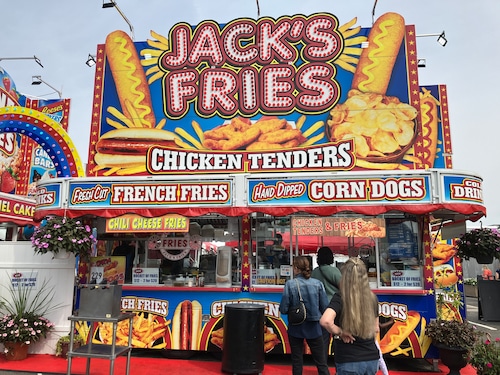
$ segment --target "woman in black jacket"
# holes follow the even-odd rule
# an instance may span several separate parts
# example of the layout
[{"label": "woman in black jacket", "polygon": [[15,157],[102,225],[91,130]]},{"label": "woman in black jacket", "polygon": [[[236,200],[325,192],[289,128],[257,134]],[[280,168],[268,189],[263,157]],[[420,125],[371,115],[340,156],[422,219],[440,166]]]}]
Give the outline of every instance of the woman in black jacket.
[{"label": "woman in black jacket", "polygon": [[379,350],[375,341],[379,326],[378,299],[369,286],[367,270],[364,263],[360,258],[352,257],[341,267],[342,277],[340,284],[340,293],[335,294],[320,320],[321,326],[339,339],[334,340],[334,347],[336,370],[336,375],[375,375],[379,367]]}]

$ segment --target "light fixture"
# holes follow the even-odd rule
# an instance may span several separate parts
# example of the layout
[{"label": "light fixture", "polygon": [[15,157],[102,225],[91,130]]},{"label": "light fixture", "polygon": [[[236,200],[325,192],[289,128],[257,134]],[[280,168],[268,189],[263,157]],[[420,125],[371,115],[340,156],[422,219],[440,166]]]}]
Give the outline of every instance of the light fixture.
[{"label": "light fixture", "polygon": [[35,60],[35,62],[43,68],[43,66],[39,58],[38,59],[35,55],[32,57],[0,57],[0,61],[3,60],[25,60],[29,59],[31,60]]},{"label": "light fixture", "polygon": [[447,40],[445,36],[445,31],[442,31],[442,33],[438,33],[422,34],[417,34],[416,37],[425,37],[438,36],[437,41],[440,45],[444,47],[447,43]]},{"label": "light fixture", "polygon": [[426,59],[418,59],[417,65],[419,68],[423,68],[426,67]]},{"label": "light fixture", "polygon": [[115,8],[119,13],[124,20],[125,20],[129,27],[131,36],[131,39],[134,40],[134,30],[132,25],[130,22],[118,6],[118,4],[113,0],[108,0],[110,1],[103,0],[103,3],[102,8]]},{"label": "light fixture", "polygon": [[447,43],[447,40],[445,36],[445,31],[444,31],[439,35],[437,40],[439,44],[440,44],[444,47]]},{"label": "light fixture", "polygon": [[32,76],[32,85],[39,85],[42,83],[43,83],[48,86],[56,92],[58,93],[60,100],[62,97],[62,92],[58,90],[54,87],[42,79],[41,76]]},{"label": "light fixture", "polygon": [[90,54],[89,53],[88,58],[86,62],[86,65],[90,67],[94,66],[96,63],[95,56]]}]

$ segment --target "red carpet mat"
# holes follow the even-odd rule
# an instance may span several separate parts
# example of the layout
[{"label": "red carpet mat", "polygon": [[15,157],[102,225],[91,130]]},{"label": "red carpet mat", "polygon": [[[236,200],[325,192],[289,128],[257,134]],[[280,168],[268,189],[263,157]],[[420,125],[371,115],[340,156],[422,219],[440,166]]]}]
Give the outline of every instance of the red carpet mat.
[{"label": "red carpet mat", "polygon": [[[223,374],[221,367],[221,361],[204,353],[203,357],[196,355],[188,359],[173,359],[161,357],[132,356],[130,364],[130,375],[156,375],[168,373],[170,375],[206,374]],[[66,374],[67,368],[67,360],[53,355],[30,354],[27,359],[19,361],[6,361],[4,356],[0,355],[0,370],[40,373],[44,375],[55,374]],[[421,366],[416,365],[411,362],[424,360],[404,360],[405,364],[388,362],[390,375],[406,375],[413,374],[426,375],[447,374],[449,371],[446,366],[439,364],[439,372],[434,372],[431,365]],[[276,361],[266,358],[263,375],[288,375],[292,372],[288,356]],[[91,359],[90,375],[108,375],[110,362],[103,359]],[[86,358],[73,358],[71,375],[84,375],[86,368]],[[115,360],[114,374],[118,375],[125,374],[126,357],[120,357]],[[307,361],[302,375],[313,375],[317,374],[316,368]],[[476,372],[470,365],[461,370],[461,375],[476,375]],[[331,366],[330,373],[334,375],[336,370]]]}]

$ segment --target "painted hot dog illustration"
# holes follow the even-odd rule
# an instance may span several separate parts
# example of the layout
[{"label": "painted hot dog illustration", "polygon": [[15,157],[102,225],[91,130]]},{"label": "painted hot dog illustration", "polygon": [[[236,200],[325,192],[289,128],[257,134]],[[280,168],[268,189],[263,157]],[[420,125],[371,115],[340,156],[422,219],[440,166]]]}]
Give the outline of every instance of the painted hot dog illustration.
[{"label": "painted hot dog illustration", "polygon": [[101,167],[118,168],[145,168],[147,152],[149,148],[156,145],[167,146],[175,146],[174,138],[171,133],[160,129],[140,128],[123,128],[109,131],[101,136],[95,147],[97,153],[94,158],[95,162]]},{"label": "painted hot dog illustration", "polygon": [[364,92],[370,92],[385,95],[389,84],[393,69],[405,32],[405,25],[403,17],[396,13],[389,12],[384,14],[378,18],[372,27],[368,36],[368,47],[362,51],[352,82],[352,88]]},{"label": "painted hot dog illustration", "polygon": [[439,121],[438,114],[438,109],[439,101],[433,97],[430,91],[424,88],[420,95],[420,101],[421,111],[423,143],[425,150],[424,154],[422,158],[425,168],[432,168],[436,157],[438,146],[438,125]]},{"label": "painted hot dog illustration", "polygon": [[421,315],[416,311],[409,311],[407,315],[406,320],[402,321],[397,320],[391,327],[384,336],[379,343],[383,354],[388,353],[394,350],[399,347],[404,340],[409,336],[412,331],[414,331],[420,321]]},{"label": "painted hot dog illustration", "polygon": [[202,309],[201,305],[198,301],[194,300],[193,301],[185,300],[176,307],[172,321],[172,349],[185,350],[195,350],[199,349],[199,340],[201,329],[201,325]]},{"label": "painted hot dog illustration", "polygon": [[434,267],[434,283],[436,288],[446,288],[450,287],[454,285],[458,282],[458,276],[452,266],[448,264],[445,264]]}]

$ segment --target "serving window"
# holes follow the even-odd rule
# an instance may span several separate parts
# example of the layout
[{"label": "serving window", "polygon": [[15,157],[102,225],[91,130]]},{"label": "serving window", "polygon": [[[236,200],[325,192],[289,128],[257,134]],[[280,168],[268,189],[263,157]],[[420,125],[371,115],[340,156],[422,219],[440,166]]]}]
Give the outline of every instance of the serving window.
[{"label": "serving window", "polygon": [[148,249],[148,258],[158,259],[163,283],[169,285],[179,285],[183,283],[187,285],[198,284],[191,279],[197,280],[202,275],[204,279],[204,285],[230,286],[241,282],[241,275],[240,268],[241,262],[239,254],[240,245],[239,218],[231,218],[219,215],[208,215],[202,217],[190,219],[189,232],[185,233],[164,233],[159,236],[151,237]]},{"label": "serving window", "polygon": [[279,285],[283,286],[288,279],[290,279],[291,273],[290,251],[289,244],[284,242],[284,239],[289,238],[289,227],[290,217],[281,218],[268,215],[257,214],[252,216],[251,228],[252,228],[251,244],[252,252],[252,285],[257,286],[272,286]]},{"label": "serving window", "polygon": [[[422,250],[420,236],[419,223],[416,216],[400,214],[371,217],[357,215],[324,217],[310,216],[291,216],[286,218],[256,217],[254,229],[255,249],[255,270],[253,280],[256,285],[276,285],[289,278],[286,274],[284,265],[292,265],[294,255],[310,255],[313,268],[317,266],[316,257],[317,250],[322,246],[330,247],[334,255],[335,265],[340,268],[349,257],[358,257],[363,260],[367,268],[371,288],[423,288]],[[279,234],[284,253],[275,250],[276,234]],[[275,223],[289,223],[289,225],[281,226]],[[274,274],[274,284],[272,279]]]},{"label": "serving window", "polygon": [[419,235],[418,223],[415,217],[406,217],[402,218],[386,218],[386,236],[379,241],[379,282],[381,287],[416,288],[423,288],[422,271],[422,253],[421,242],[418,241]]},{"label": "serving window", "polygon": [[[185,218],[178,215],[170,215],[169,218],[175,217],[177,223],[181,223],[185,219],[187,223],[168,230],[149,232],[145,230],[141,233],[136,231],[133,238],[119,233],[107,232],[98,236],[106,246],[105,256],[109,258],[112,254],[115,247],[123,240],[134,240],[137,246],[132,263],[134,271],[130,282],[139,284],[144,283],[135,275],[146,274],[151,276],[156,275],[156,282],[152,276],[144,281],[149,284],[154,283],[162,283],[169,286],[195,286],[199,284],[199,277],[203,276],[203,284],[208,286],[213,285],[228,286],[241,284],[240,231],[240,219],[216,214],[193,218]],[[105,223],[108,228],[112,225],[118,226],[116,218],[115,222]],[[128,214],[126,219],[135,219],[136,216]],[[226,281],[222,285],[221,280]],[[124,221],[123,215],[120,219]]]}]

